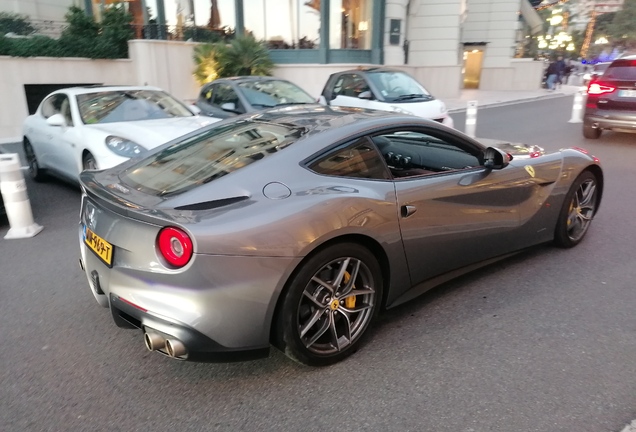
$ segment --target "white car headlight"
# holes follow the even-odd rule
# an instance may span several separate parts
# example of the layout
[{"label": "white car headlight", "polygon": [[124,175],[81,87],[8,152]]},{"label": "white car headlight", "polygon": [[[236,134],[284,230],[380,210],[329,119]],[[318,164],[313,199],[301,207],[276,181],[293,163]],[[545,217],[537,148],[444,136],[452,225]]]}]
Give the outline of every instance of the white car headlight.
[{"label": "white car headlight", "polygon": [[413,113],[409,111],[397,106],[391,105],[390,107],[392,112],[409,115],[414,115]]},{"label": "white car headlight", "polygon": [[440,100],[440,112],[443,114],[447,113],[447,109],[446,105],[442,102]]},{"label": "white car headlight", "polygon": [[120,156],[130,158],[135,157],[141,154],[147,150],[144,147],[124,138],[113,136],[108,136],[105,140],[106,146],[114,153]]}]

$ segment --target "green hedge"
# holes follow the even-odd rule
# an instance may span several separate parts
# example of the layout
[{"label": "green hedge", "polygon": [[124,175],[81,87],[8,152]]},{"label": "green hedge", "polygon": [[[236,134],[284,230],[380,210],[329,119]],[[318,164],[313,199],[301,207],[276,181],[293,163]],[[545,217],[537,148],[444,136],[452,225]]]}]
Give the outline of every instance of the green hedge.
[{"label": "green hedge", "polygon": [[105,10],[101,23],[96,23],[92,17],[86,15],[82,9],[72,6],[66,16],[67,26],[58,40],[45,36],[9,37],[0,35],[0,55],[19,57],[32,57],[36,56],[55,57],[77,57],[99,59],[128,58],[128,41],[135,36],[131,26],[132,16],[124,11],[122,7],[115,5]]}]

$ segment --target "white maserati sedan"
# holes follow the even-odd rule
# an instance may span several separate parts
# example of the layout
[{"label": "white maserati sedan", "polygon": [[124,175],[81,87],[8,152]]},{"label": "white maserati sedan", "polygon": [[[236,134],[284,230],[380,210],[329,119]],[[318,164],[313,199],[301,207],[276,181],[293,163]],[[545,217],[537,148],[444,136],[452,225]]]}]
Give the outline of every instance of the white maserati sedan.
[{"label": "white maserati sedan", "polygon": [[31,177],[37,181],[43,180],[49,172],[76,182],[84,169],[107,169],[126,161],[162,144],[219,120],[198,115],[198,108],[186,105],[159,88],[146,86],[91,86],[61,89],[49,94],[41,103],[36,112],[25,119],[23,126],[23,146]]}]

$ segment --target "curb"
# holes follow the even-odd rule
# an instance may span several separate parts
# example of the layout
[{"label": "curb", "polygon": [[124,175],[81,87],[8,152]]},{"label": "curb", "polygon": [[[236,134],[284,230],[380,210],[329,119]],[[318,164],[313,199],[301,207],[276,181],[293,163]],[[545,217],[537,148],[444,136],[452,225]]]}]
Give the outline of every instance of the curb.
[{"label": "curb", "polygon": [[[527,102],[532,102],[540,100],[550,99],[568,96],[574,96],[574,94],[558,93],[551,93],[542,95],[521,99],[506,101],[487,103],[480,105],[478,100],[478,109],[493,108],[519,104]],[[467,108],[456,108],[448,110],[449,114],[465,112]]]}]

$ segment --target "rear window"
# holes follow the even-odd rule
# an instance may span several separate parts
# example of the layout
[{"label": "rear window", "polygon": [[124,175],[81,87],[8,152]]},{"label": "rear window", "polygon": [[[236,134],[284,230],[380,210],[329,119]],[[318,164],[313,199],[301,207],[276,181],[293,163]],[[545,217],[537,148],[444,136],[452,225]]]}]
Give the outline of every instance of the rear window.
[{"label": "rear window", "polygon": [[184,192],[202,184],[207,183],[238,170],[278,152],[291,144],[304,134],[304,129],[285,125],[245,120],[213,128],[164,149],[143,160],[124,171],[120,176],[120,180],[126,184],[143,192],[159,196],[172,195]]},{"label": "rear window", "polygon": [[636,80],[636,60],[615,60],[606,71],[603,76],[609,79],[624,80]]},{"label": "rear window", "polygon": [[605,63],[607,64],[598,64],[594,65],[593,70],[595,72],[604,72],[609,67],[610,63]]}]

